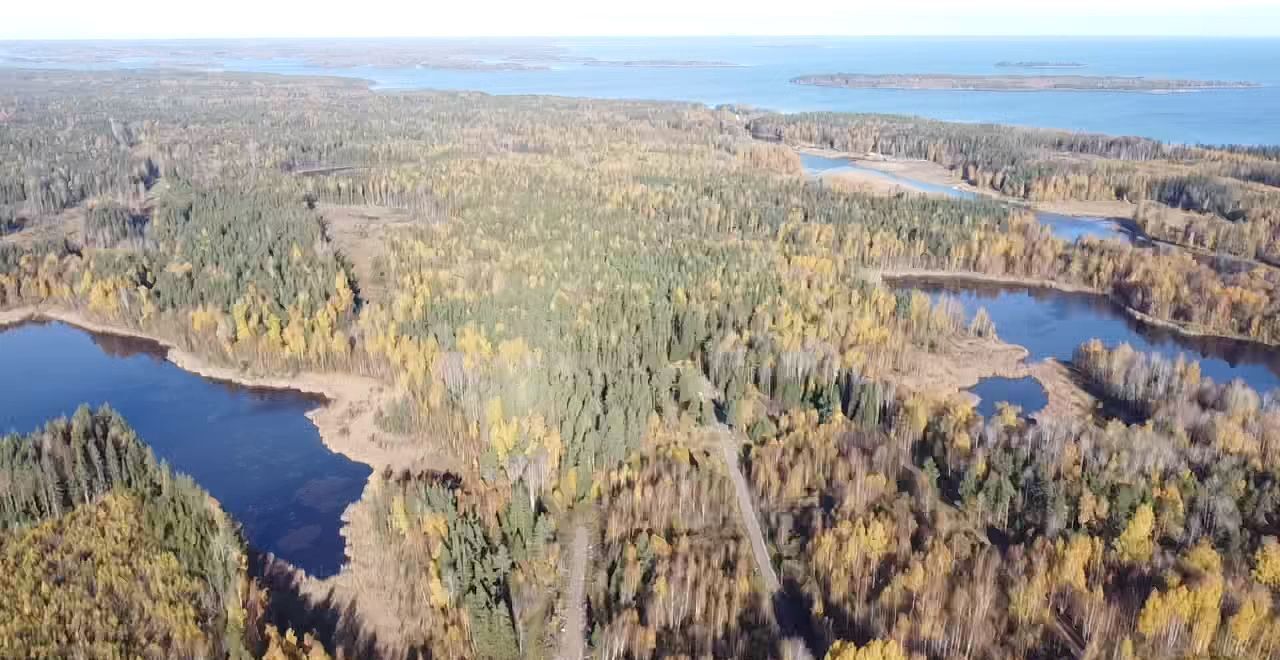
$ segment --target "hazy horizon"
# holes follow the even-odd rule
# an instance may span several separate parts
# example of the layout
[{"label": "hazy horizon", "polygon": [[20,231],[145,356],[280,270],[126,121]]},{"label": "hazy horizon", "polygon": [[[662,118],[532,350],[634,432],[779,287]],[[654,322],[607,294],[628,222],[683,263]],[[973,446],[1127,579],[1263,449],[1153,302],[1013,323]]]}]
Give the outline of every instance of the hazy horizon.
[{"label": "hazy horizon", "polygon": [[499,41],[609,40],[624,41],[630,40],[773,39],[813,41],[849,39],[881,39],[885,40],[934,39],[978,40],[991,39],[1011,40],[1062,39],[1097,40],[1280,40],[1280,34],[1091,34],[1046,32],[1038,34],[907,34],[771,34],[767,33],[747,34],[568,34],[561,35],[535,34],[488,35],[484,34],[450,35],[398,35],[376,36],[349,35],[277,36],[270,35],[252,36],[180,36],[174,37],[156,36],[134,37],[128,36],[46,37],[30,38],[0,37],[0,43],[83,42],[228,42],[261,41]]},{"label": "hazy horizon", "polygon": [[1002,37],[1025,36],[1099,37],[1280,37],[1280,6],[1261,0],[1223,0],[1210,7],[1186,0],[1134,0],[1118,2],[1102,0],[1056,1],[1030,4],[1007,0],[982,0],[961,5],[943,0],[905,0],[890,7],[861,8],[830,0],[817,0],[784,9],[757,0],[688,2],[657,0],[638,6],[602,6],[586,0],[559,0],[531,5],[510,0],[433,7],[392,0],[369,0],[357,6],[335,0],[261,2],[230,0],[216,5],[184,6],[144,0],[123,13],[111,5],[90,0],[65,0],[11,8],[0,31],[0,40],[74,40],[422,38],[480,39],[484,38],[745,37]]}]

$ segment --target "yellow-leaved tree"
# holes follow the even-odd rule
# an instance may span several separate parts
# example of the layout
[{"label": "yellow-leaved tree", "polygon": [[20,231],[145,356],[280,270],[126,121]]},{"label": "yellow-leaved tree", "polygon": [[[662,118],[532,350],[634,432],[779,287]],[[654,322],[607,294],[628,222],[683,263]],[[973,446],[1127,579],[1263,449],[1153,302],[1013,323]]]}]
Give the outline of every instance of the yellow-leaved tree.
[{"label": "yellow-leaved tree", "polygon": [[907,660],[908,656],[900,643],[895,640],[874,640],[860,648],[852,642],[842,641],[835,642],[826,655],[826,660]]},{"label": "yellow-leaved tree", "polygon": [[1274,537],[1267,537],[1255,555],[1253,577],[1260,583],[1274,589],[1280,589],[1280,542]]},{"label": "yellow-leaved tree", "polygon": [[1150,560],[1154,551],[1153,533],[1155,521],[1154,513],[1150,504],[1144,504],[1138,507],[1126,528],[1115,541],[1115,550],[1121,560],[1130,563],[1142,563]]}]

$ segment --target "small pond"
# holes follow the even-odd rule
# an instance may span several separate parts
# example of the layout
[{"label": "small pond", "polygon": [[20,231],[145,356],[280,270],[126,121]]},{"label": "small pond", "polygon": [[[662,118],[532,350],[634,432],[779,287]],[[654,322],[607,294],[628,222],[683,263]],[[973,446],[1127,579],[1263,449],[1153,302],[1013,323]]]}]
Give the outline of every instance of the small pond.
[{"label": "small pond", "polygon": [[295,391],[250,388],[204,378],[181,369],[166,360],[164,348],[151,341],[92,333],[61,323],[31,323],[0,329],[0,433],[34,431],[50,419],[71,414],[83,403],[96,408],[105,403],[120,412],[159,457],[196,480],[218,500],[224,509],[243,525],[246,538],[257,549],[271,552],[315,576],[326,577],[338,572],[345,559],[341,516],[346,507],[359,498],[372,469],[329,450],[305,413],[323,403],[321,399]]},{"label": "small pond", "polygon": [[1028,416],[1038,412],[1048,404],[1048,394],[1036,378],[1028,376],[1020,378],[993,377],[983,379],[968,391],[980,397],[977,410],[985,419],[996,415],[998,403],[1005,402],[1019,406],[1021,415]]}]

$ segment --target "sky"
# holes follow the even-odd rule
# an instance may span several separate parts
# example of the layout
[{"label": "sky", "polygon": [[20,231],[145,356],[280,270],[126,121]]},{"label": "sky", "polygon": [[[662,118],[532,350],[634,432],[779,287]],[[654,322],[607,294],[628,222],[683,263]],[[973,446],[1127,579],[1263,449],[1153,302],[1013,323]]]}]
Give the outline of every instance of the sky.
[{"label": "sky", "polygon": [[767,35],[913,35],[1280,36],[1280,0],[805,0],[798,2],[762,0],[412,0],[4,0],[9,6],[0,11],[0,39],[97,39],[299,37],[617,36]]}]

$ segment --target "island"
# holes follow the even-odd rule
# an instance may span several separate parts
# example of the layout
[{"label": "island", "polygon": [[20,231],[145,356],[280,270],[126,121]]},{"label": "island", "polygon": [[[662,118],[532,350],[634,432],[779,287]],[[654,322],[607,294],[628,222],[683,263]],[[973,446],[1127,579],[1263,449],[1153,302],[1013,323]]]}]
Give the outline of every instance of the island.
[{"label": "island", "polygon": [[1049,69],[1068,69],[1083,68],[1088,65],[1079,62],[1065,61],[1041,61],[1037,60],[1023,61],[1005,61],[996,62],[995,66],[1001,68]]},{"label": "island", "polygon": [[832,73],[800,76],[790,80],[794,84],[812,86],[865,89],[984,91],[1069,91],[1162,93],[1222,89],[1238,89],[1258,87],[1256,83],[1231,81],[1171,79],[1119,76],[1047,75],[973,75],[928,73],[904,74]]}]

